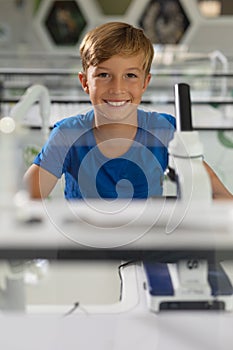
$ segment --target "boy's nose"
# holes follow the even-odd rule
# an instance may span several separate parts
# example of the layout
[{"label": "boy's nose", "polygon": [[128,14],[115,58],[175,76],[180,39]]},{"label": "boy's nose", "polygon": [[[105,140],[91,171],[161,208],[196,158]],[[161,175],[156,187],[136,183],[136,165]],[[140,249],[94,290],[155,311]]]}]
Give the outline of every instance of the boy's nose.
[{"label": "boy's nose", "polygon": [[111,84],[109,88],[109,92],[114,94],[118,94],[124,92],[125,90],[125,83],[123,79],[119,77],[119,78],[117,77],[113,79],[112,78]]}]

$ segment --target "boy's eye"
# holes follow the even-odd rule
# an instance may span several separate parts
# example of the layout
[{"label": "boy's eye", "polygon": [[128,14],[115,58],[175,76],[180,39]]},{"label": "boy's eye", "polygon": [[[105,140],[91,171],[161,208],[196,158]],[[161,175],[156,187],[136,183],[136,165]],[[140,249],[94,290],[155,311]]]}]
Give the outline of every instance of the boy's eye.
[{"label": "boy's eye", "polygon": [[100,73],[99,72],[98,77],[100,77],[105,78],[109,76],[109,74],[104,72]]},{"label": "boy's eye", "polygon": [[132,73],[127,73],[127,77],[130,78],[135,78],[138,76],[136,74]]}]

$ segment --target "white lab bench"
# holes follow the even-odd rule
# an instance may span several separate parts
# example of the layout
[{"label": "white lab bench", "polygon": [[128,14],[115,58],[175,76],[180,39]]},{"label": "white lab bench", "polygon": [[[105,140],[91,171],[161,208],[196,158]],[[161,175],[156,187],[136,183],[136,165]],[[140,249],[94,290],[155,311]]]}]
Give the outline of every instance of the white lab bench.
[{"label": "white lab bench", "polygon": [[89,251],[93,254],[97,253],[99,249],[104,249],[114,254],[126,250],[148,249],[165,251],[172,250],[194,250],[198,251],[212,249],[217,252],[223,249],[230,251],[233,247],[232,216],[232,201],[215,201],[209,204],[200,202],[184,203],[175,198],[170,200],[165,197],[153,198],[146,200],[121,200],[111,201],[105,200],[67,201],[62,198],[30,201],[24,198],[18,199],[16,206],[5,206],[2,202],[0,215],[1,221],[0,251],[2,255],[15,251],[15,258],[20,258],[20,250],[26,254],[25,258],[30,258],[30,254],[35,254],[35,258],[39,257],[36,252],[42,250],[51,252],[51,259],[55,250],[64,249],[76,251],[83,254]]},{"label": "white lab bench", "polygon": [[[132,259],[138,255],[138,261],[142,258],[141,252],[148,253],[156,252],[155,259],[167,259],[166,255],[170,253],[172,259],[181,253],[185,255],[192,251],[196,256],[213,252],[214,258],[222,260],[227,257],[226,269],[232,277],[232,266],[229,260],[232,255],[233,242],[232,219],[232,203],[215,202],[204,208],[200,203],[184,207],[175,200],[155,199],[131,202],[126,206],[121,203],[104,202],[100,205],[97,201],[81,202],[71,204],[64,200],[51,200],[22,202],[15,207],[2,206],[1,217],[0,254],[2,259],[23,259],[42,258],[57,259],[60,253],[60,259],[81,260],[85,257],[99,260],[101,252],[106,259],[112,259],[110,267],[116,270],[118,262],[125,256],[125,260]],[[13,350],[62,349],[92,348],[104,350],[115,349],[136,349],[147,348],[167,350],[171,348],[180,350],[205,349],[216,350],[220,348],[226,350],[232,348],[233,336],[232,330],[233,312],[219,311],[163,311],[156,313],[149,310],[145,290],[145,281],[140,265],[133,264],[124,269],[122,299],[114,298],[107,303],[84,303],[77,294],[77,299],[64,300],[57,305],[41,300],[41,305],[37,303],[29,305],[24,313],[0,312],[0,322],[1,328],[0,347]],[[96,293],[96,285],[87,285],[90,293]],[[116,283],[116,297],[119,290]],[[120,205],[125,210],[119,211]]]}]

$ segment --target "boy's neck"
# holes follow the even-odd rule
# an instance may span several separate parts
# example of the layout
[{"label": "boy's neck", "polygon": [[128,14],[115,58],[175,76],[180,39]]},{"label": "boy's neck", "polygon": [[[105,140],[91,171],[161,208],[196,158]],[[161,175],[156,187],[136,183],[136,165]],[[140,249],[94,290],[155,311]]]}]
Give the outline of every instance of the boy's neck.
[{"label": "boy's neck", "polygon": [[94,111],[94,132],[95,136],[104,141],[116,138],[124,138],[132,140],[135,136],[138,124],[137,111],[137,105],[130,105],[123,109],[120,109],[120,112],[116,112],[115,110],[109,110],[108,106],[101,105],[99,106],[95,106]]},{"label": "boy's neck", "polygon": [[131,146],[135,137],[137,130],[137,125],[120,124],[107,124],[99,126],[94,128],[94,134],[96,142],[100,151],[104,155],[109,158],[116,158],[121,156],[127,152]]},{"label": "boy's neck", "polygon": [[127,139],[131,140],[135,137],[137,129],[137,125],[126,124],[116,123],[113,123],[109,124],[104,124],[97,126],[95,126],[94,130],[94,134],[96,138],[97,138],[101,141],[104,141],[119,138]]}]

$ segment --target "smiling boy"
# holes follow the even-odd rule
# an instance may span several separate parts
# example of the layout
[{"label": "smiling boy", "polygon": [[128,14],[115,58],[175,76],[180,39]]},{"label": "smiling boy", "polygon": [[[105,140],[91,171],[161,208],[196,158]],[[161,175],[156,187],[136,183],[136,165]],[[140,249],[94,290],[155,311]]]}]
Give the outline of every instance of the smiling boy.
[{"label": "smiling boy", "polygon": [[145,111],[138,108],[142,97],[151,79],[150,69],[154,53],[153,46],[142,30],[121,22],[110,22],[97,27],[86,34],[80,46],[80,53],[82,61],[82,71],[78,75],[83,89],[89,96],[93,108],[85,114],[79,114],[56,123],[47,142],[25,175],[25,180],[33,198],[43,198],[48,196],[60,177],[64,174],[65,178],[65,199],[98,198],[147,198],[151,196],[162,196],[164,172],[168,164],[168,144],[173,137],[175,129],[175,118],[171,115]]}]

